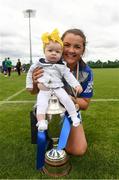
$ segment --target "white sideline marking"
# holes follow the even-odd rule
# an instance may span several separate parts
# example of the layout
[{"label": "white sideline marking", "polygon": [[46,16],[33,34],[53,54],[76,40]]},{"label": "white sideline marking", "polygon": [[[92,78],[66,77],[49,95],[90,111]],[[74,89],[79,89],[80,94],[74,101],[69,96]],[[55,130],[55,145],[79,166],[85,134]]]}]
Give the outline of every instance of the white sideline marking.
[{"label": "white sideline marking", "polygon": [[113,99],[93,99],[90,101],[95,102],[112,102],[119,101],[119,99],[115,99],[111,98]]},{"label": "white sideline marking", "polygon": [[21,90],[11,96],[10,96],[6,99],[3,101],[8,101],[12,99],[14,97],[18,95],[24,91],[25,91],[25,88]]},{"label": "white sideline marking", "polygon": [[[3,104],[16,104],[14,103],[21,104],[34,103],[37,101],[31,100],[25,100],[21,101],[23,100],[16,101],[12,101],[4,100],[5,101],[0,101],[0,105]],[[119,99],[92,99],[91,102],[119,102]]]},{"label": "white sideline marking", "polygon": [[3,104],[14,104],[15,103],[19,104],[22,103],[20,104],[27,103],[25,104],[30,103],[35,103],[35,101],[34,100],[28,101],[29,100],[25,100],[23,101],[0,101],[0,105]]},{"label": "white sideline marking", "polygon": [[4,100],[2,101],[0,101],[0,105],[11,102],[12,101],[8,101],[10,100],[14,97],[18,95],[24,91],[25,91],[25,88],[21,90],[11,96],[10,96]]}]

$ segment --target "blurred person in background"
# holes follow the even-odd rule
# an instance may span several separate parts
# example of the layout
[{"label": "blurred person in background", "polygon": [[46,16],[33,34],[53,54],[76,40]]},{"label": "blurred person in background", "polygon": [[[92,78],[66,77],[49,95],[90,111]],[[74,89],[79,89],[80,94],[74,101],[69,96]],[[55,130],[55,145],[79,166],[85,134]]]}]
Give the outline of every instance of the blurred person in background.
[{"label": "blurred person in background", "polygon": [[16,65],[16,69],[18,73],[18,75],[21,75],[21,62],[19,58],[18,61]]},{"label": "blurred person in background", "polygon": [[6,57],[2,63],[2,71],[5,77],[7,77],[7,59]]},{"label": "blurred person in background", "polygon": [[12,62],[8,56],[6,63],[7,68],[8,76],[11,76],[12,63]]}]

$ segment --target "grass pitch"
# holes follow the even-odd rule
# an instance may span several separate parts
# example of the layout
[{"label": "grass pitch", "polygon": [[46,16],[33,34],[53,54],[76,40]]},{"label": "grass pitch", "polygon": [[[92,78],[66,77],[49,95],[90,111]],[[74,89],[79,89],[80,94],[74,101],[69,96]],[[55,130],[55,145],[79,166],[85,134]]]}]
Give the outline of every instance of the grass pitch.
[{"label": "grass pitch", "polygon": [[[82,111],[83,122],[86,135],[88,143],[88,149],[86,154],[81,157],[71,156],[70,159],[72,165],[72,169],[69,175],[62,178],[65,179],[119,179],[119,129],[118,131],[119,123],[119,95],[118,91],[119,83],[119,69],[94,69],[94,95],[87,111]],[[36,145],[31,144],[30,137],[30,121],[29,114],[34,104],[32,101],[35,101],[36,96],[31,95],[25,91],[18,93],[25,88],[25,83],[26,73],[18,77],[16,73],[12,73],[12,77],[4,77],[3,74],[0,74],[0,179],[47,179],[51,178],[46,175],[42,175],[39,171],[37,171],[35,166],[36,156]],[[101,101],[92,101],[98,99]],[[31,101],[26,103],[25,101]],[[111,101],[107,100],[111,99]]]}]

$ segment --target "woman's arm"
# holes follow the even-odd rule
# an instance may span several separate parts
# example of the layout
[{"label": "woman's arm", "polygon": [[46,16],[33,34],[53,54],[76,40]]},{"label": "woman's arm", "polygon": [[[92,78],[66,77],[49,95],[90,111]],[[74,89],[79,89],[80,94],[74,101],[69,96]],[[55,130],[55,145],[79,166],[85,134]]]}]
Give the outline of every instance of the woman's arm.
[{"label": "woman's arm", "polygon": [[86,110],[88,107],[91,99],[89,98],[76,98],[71,96],[72,99],[75,104],[77,104],[77,106],[78,106],[80,110]]},{"label": "woman's arm", "polygon": [[33,82],[33,89],[29,92],[32,94],[37,94],[39,90],[37,86],[37,79],[41,77],[43,74],[43,69],[38,67],[36,69],[35,67],[35,71],[34,69],[32,76]]},{"label": "woman's arm", "polygon": [[27,90],[32,94],[37,94],[39,90],[36,83],[33,83],[33,89],[31,90]]}]

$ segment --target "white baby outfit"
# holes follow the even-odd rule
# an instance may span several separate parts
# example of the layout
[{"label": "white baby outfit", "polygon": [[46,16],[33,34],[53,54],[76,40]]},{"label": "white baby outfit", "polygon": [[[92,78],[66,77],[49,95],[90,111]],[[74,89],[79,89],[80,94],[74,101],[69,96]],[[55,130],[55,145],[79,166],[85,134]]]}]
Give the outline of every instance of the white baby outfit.
[{"label": "white baby outfit", "polygon": [[[62,81],[62,78],[64,78],[71,87],[74,88],[79,85],[80,85],[79,83],[74,76],[70,71],[70,69],[64,64],[62,60],[61,59],[58,63],[54,63],[46,62],[45,59],[41,58],[38,62],[32,65],[31,66],[27,74],[26,83],[26,88],[33,88],[33,83],[32,76],[33,70],[37,67],[42,67],[44,71],[43,76],[38,79],[38,83],[43,84],[44,88],[45,89],[40,89],[40,90],[37,97],[37,114],[45,114],[47,113],[48,103],[50,98],[52,94],[52,89],[61,103],[63,104],[71,118],[74,126],[78,126],[81,120],[78,117],[77,119],[77,114],[75,106],[73,102],[70,97],[64,89],[63,87],[64,85]],[[48,125],[46,122],[46,120],[42,120],[42,125],[44,121],[44,128],[40,128],[39,122],[38,121],[37,125],[39,128],[39,130],[43,130],[47,129]]]}]

